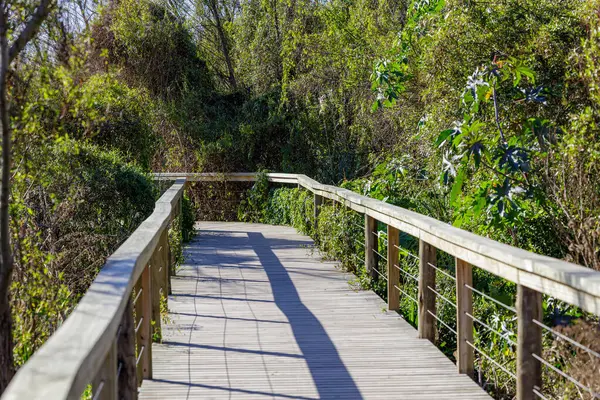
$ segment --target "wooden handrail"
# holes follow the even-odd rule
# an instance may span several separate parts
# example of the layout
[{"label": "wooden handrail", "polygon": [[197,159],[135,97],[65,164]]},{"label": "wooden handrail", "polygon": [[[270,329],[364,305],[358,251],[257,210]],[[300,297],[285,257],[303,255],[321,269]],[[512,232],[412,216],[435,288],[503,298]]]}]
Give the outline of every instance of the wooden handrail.
[{"label": "wooden handrail", "polygon": [[[572,304],[596,315],[600,315],[600,272],[561,260],[537,254],[492,240],[455,227],[427,216],[335,186],[322,184],[304,175],[298,174],[267,173],[269,182],[297,184],[322,197],[337,201],[354,210],[411,235],[453,256],[505,279]],[[189,181],[256,181],[257,173],[171,173],[169,174],[155,174],[156,179],[164,179],[185,178]]]},{"label": "wooden handrail", "polygon": [[[108,259],[96,278],[73,311],[62,325],[49,339],[19,370],[4,393],[1,399],[79,399],[88,384],[94,383],[94,390],[101,391],[99,398],[114,399],[117,393],[117,334],[123,338],[124,321],[129,317],[124,311],[130,307],[132,290],[142,276],[149,276],[149,262],[161,253],[163,262],[167,260],[166,253],[168,244],[166,232],[170,223],[180,210],[180,202],[186,179],[178,179],[156,202],[154,211]],[[144,318],[141,323],[148,332],[150,321],[154,317],[146,312],[137,319]],[[151,298],[150,287],[141,282],[145,291],[139,299]],[[159,283],[166,287],[164,280]],[[134,354],[134,348],[129,352]]]}]

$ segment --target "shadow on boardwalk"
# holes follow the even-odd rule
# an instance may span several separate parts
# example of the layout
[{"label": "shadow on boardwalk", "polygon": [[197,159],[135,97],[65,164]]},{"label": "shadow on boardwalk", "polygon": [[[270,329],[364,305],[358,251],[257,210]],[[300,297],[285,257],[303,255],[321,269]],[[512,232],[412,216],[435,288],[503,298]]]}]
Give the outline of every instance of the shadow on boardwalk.
[{"label": "shadow on boardwalk", "polygon": [[321,399],[362,399],[360,392],[341,359],[332,341],[319,321],[303,303],[286,269],[271,249],[269,241],[259,232],[248,232],[251,245],[268,277],[276,305],[284,313],[290,324],[296,341],[304,357],[310,371],[314,383]]}]

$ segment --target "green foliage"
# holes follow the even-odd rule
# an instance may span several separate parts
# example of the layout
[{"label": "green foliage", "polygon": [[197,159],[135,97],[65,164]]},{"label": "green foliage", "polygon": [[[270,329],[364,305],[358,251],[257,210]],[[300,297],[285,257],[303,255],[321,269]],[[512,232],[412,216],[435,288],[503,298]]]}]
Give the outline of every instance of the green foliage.
[{"label": "green foliage", "polygon": [[[196,233],[195,225],[196,221],[196,207],[193,203],[187,190],[182,194],[181,201],[181,212],[171,223],[168,234],[169,246],[174,262],[173,268],[176,271],[183,262],[184,258],[183,248],[185,243],[189,242],[194,237]],[[168,188],[173,182],[171,181],[167,181]]]},{"label": "green foliage", "polygon": [[95,45],[98,50],[108,49],[108,61],[123,66],[129,79],[141,84],[153,93],[167,99],[176,99],[189,90],[202,93],[212,87],[205,63],[197,57],[197,51],[190,32],[184,25],[182,19],[176,16],[168,9],[157,2],[145,1],[123,0],[106,7],[102,16],[94,28]]},{"label": "green foliage", "polygon": [[153,154],[156,150],[156,141],[149,116],[154,112],[151,101],[147,93],[143,90],[131,88],[121,82],[113,74],[97,74],[89,78],[81,87],[77,97],[77,102],[73,107],[73,123],[67,127],[67,132],[71,137],[80,138],[89,138],[93,142],[104,147],[118,150],[125,156],[128,161],[135,161],[144,169],[149,170]]},{"label": "green foliage", "polygon": [[383,106],[388,107],[395,105],[398,98],[406,89],[404,84],[409,78],[406,73],[407,65],[405,62],[396,62],[384,60],[376,63],[371,79],[373,81],[372,90],[377,93],[377,97],[372,109],[374,112]]},{"label": "green foliage", "polygon": [[303,234],[310,235],[314,235],[314,203],[312,194],[306,190],[296,189],[278,188],[271,192],[268,202],[264,221],[271,224],[290,225],[294,227]]},{"label": "green foliage", "polygon": [[249,222],[259,222],[266,219],[266,210],[269,194],[269,183],[268,178],[265,172],[260,172],[257,178],[251,189],[247,191],[247,195],[241,202],[238,208],[237,214],[240,221]]},{"label": "green foliage", "polygon": [[51,256],[47,256],[32,245],[31,241],[22,241],[20,249],[22,254],[27,254],[27,259],[22,261],[28,263],[31,267],[19,271],[18,276],[11,288],[13,299],[12,303],[13,315],[14,362],[17,367],[24,364],[33,354],[50,336],[63,321],[74,306],[74,300],[71,292],[65,282],[63,273],[53,274],[45,265],[51,263]]},{"label": "green foliage", "polygon": [[68,140],[61,140],[52,145],[42,160],[46,161],[44,167],[31,170],[17,170],[13,183],[13,201],[10,207],[16,268],[12,290],[15,348],[15,363],[21,366],[63,321],[94,278],[107,257],[153,210],[155,191],[151,180],[137,167],[127,164],[116,152],[104,152],[97,147]]},{"label": "green foliage", "polygon": [[[482,212],[486,212],[488,225],[499,226],[506,220],[513,224],[535,216],[536,210],[524,203],[531,200],[539,204],[544,201],[543,195],[531,177],[531,170],[536,168],[551,143],[556,141],[556,133],[548,121],[532,118],[522,121],[507,120],[500,115],[499,95],[505,95],[501,100],[516,102],[533,102],[544,104],[546,100],[544,87],[519,87],[524,75],[535,85],[535,73],[514,59],[504,61],[494,60],[491,64],[480,67],[469,77],[461,99],[464,110],[462,121],[455,122],[453,128],[442,131],[435,144],[444,150],[442,180],[444,184],[453,183],[449,201],[458,208],[454,223],[458,225],[466,218],[478,218]],[[487,174],[479,174],[478,189],[469,188],[469,200],[462,196],[466,181],[471,180],[482,166]],[[515,125],[520,125],[522,129],[514,129]],[[510,132],[505,132],[510,125]],[[534,215],[528,214],[530,210]]]}]

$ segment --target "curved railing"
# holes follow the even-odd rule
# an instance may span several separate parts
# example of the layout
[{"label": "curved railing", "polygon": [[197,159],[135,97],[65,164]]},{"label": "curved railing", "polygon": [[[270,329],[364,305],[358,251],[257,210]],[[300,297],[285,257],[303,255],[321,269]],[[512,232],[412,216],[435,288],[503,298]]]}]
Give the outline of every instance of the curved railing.
[{"label": "curved railing", "polygon": [[[434,341],[436,320],[435,309],[436,250],[440,250],[455,257],[456,304],[457,366],[460,373],[472,373],[474,368],[473,323],[473,290],[472,270],[474,266],[517,284],[516,312],[518,324],[516,375],[512,375],[517,382],[517,398],[521,400],[540,397],[542,355],[542,329],[552,329],[542,324],[542,294],[552,296],[596,315],[600,315],[600,273],[574,264],[529,252],[476,235],[423,215],[331,185],[324,185],[302,174],[267,174],[269,181],[297,185],[313,192],[316,218],[324,199],[330,199],[364,215],[365,249],[365,266],[369,272],[380,274],[387,282],[388,309],[397,309],[402,271],[394,263],[399,257],[399,232],[405,232],[419,240],[418,276],[408,275],[418,281],[418,323],[419,336]],[[163,174],[155,174],[155,179],[176,181],[157,203],[155,211],[110,258],[69,318],[18,372],[2,399],[49,399],[78,398],[90,382],[93,386],[94,398],[112,399],[136,388],[143,378],[151,378],[151,319],[160,319],[156,314],[157,301],[168,286],[168,274],[162,276],[158,271],[168,270],[169,261],[165,255],[167,226],[176,214],[185,181],[255,181],[258,175],[254,173]],[[376,221],[387,224],[387,271],[377,271],[376,233]],[[136,322],[132,316],[133,306],[136,310]]]},{"label": "curved railing", "polygon": [[186,179],[178,179],[156,202],[154,211],[108,259],[89,289],[63,324],[17,373],[4,393],[1,399],[79,399],[91,382],[94,399],[130,398],[117,393],[135,392],[142,377],[151,377],[151,352],[152,330],[160,329],[160,299],[167,296],[171,263],[168,245],[168,226],[180,211],[180,202]]}]

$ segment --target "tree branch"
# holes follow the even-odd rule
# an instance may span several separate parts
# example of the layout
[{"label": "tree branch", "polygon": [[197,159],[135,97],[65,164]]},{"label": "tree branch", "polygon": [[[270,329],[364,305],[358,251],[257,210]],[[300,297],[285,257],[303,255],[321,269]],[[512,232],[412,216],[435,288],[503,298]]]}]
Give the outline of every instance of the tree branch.
[{"label": "tree branch", "polygon": [[38,6],[23,30],[10,48],[9,52],[8,63],[9,65],[14,60],[25,47],[30,40],[36,35],[42,23],[49,13],[54,4],[55,0],[41,0]]},{"label": "tree branch", "polygon": [[503,130],[502,130],[499,118],[499,112],[498,108],[496,92],[495,87],[495,82],[492,88],[492,92],[495,115],[495,119],[497,127],[501,136],[502,144],[507,147],[507,142],[505,138]]}]

